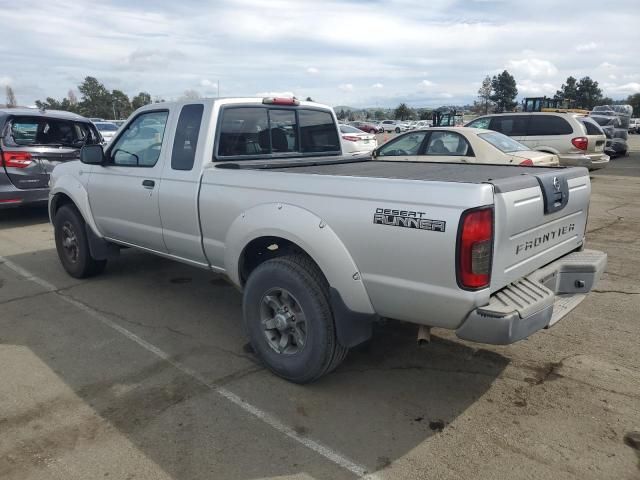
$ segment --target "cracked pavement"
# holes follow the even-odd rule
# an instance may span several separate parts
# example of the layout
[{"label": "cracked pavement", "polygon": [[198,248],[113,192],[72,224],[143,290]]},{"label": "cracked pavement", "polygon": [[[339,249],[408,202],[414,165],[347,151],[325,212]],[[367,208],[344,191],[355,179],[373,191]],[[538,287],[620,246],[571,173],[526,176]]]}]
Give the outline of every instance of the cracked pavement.
[{"label": "cracked pavement", "polygon": [[[241,325],[241,295],[218,276],[128,249],[101,277],[83,281],[69,278],[59,266],[45,209],[0,212],[0,255],[55,286],[53,292],[0,265],[0,479],[88,479],[92,478],[145,479],[351,479],[354,475],[242,412],[184,374],[74,306],[82,304],[166,352],[170,358],[279,419],[299,435],[314,439],[355,461],[382,479],[639,479],[639,458],[635,445],[640,422],[640,151],[592,176],[592,196],[587,239],[589,247],[609,253],[609,268],[596,288],[578,308],[552,328],[512,346],[488,346],[459,341],[452,332],[433,330],[430,345],[417,347],[415,326],[390,321],[376,327],[374,340],[353,350],[341,367],[316,384],[302,387],[277,379],[256,362],[246,344]],[[640,148],[640,135],[631,138]]]}]

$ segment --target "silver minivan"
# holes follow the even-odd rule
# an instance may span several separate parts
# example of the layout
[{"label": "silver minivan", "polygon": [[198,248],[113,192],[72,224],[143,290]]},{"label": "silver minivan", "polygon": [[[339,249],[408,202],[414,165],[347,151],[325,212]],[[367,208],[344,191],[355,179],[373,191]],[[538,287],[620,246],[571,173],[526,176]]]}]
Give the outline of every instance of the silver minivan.
[{"label": "silver minivan", "polygon": [[485,115],[467,123],[467,127],[490,129],[505,134],[534,150],[556,154],[562,166],[583,166],[593,170],[602,168],[608,164],[609,156],[604,153],[606,137],[603,131],[597,123],[583,115],[572,113],[537,112]]}]

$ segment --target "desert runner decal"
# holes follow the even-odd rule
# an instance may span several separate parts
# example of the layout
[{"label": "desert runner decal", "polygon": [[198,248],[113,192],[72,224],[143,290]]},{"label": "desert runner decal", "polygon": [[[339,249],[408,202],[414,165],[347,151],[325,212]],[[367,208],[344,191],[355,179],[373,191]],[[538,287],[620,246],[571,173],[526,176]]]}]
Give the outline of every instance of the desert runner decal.
[{"label": "desert runner decal", "polygon": [[440,232],[445,232],[446,226],[446,222],[441,220],[435,220],[424,218],[427,213],[417,211],[376,208],[373,221],[374,224],[385,225],[408,228],[426,230]]}]

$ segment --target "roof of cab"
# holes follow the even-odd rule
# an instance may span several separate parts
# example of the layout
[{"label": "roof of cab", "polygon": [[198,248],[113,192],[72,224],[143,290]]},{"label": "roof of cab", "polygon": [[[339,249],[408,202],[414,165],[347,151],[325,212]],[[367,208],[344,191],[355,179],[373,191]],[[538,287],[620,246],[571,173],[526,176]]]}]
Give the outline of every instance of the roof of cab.
[{"label": "roof of cab", "polygon": [[[139,108],[138,111],[149,110],[157,110],[165,108],[174,108],[189,104],[194,104],[215,105],[216,103],[220,105],[249,104],[263,105],[264,98],[272,98],[270,97],[222,97],[218,98],[209,98],[189,99],[169,102],[165,102],[149,104]],[[300,106],[310,106],[319,108],[332,109],[329,106],[314,102],[299,100]]]}]

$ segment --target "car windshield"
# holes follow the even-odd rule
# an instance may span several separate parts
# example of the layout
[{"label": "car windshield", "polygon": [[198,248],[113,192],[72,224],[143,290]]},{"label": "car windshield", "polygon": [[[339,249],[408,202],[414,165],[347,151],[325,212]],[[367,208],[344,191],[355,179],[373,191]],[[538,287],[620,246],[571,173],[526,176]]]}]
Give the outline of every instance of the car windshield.
[{"label": "car windshield", "polygon": [[478,134],[478,138],[479,137],[492,145],[501,151],[505,153],[509,153],[529,150],[529,148],[522,144],[503,134],[496,132],[492,132],[490,133],[484,133]]},{"label": "car windshield", "polygon": [[345,125],[341,125],[340,128],[341,133],[363,133],[362,130],[360,130],[357,128],[351,126]]},{"label": "car windshield", "polygon": [[112,123],[95,123],[96,126],[99,131],[103,132],[105,131],[110,132],[114,132],[118,130],[118,126]]},{"label": "car windshield", "polygon": [[49,145],[74,146],[81,146],[85,144],[99,144],[100,142],[97,132],[88,123],[42,117],[17,117],[11,120],[9,128],[5,131],[4,144],[11,146],[45,146]]}]

